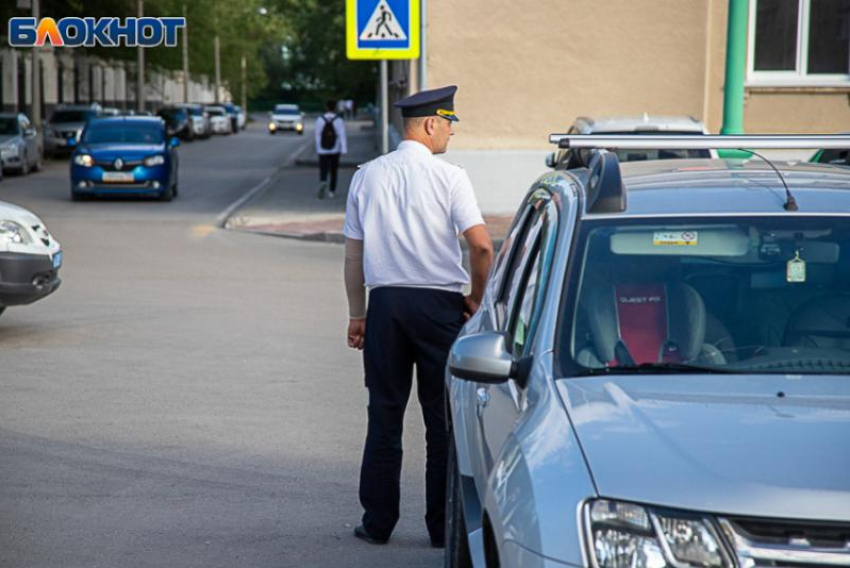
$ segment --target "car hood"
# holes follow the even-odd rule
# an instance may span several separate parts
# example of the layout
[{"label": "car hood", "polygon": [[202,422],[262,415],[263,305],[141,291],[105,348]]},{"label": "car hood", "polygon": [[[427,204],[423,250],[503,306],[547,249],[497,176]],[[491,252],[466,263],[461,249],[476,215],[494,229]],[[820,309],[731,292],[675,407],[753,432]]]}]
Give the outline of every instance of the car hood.
[{"label": "car hood", "polygon": [[649,504],[732,515],[849,521],[850,513],[850,377],[773,375],[751,376],[715,375],[630,376],[618,377],[591,377],[558,380],[558,387],[585,454],[590,472],[601,496]]},{"label": "car hood", "polygon": [[122,144],[86,144],[79,147],[78,152],[91,154],[96,160],[108,160],[120,157],[125,160],[137,160],[158,153],[165,153],[164,145]]},{"label": "car hood", "polygon": [[22,141],[20,135],[0,135],[0,145],[13,141],[19,143]]},{"label": "car hood", "polygon": [[287,114],[273,114],[272,117],[275,120],[301,120],[301,116],[299,115]]},{"label": "car hood", "polygon": [[6,202],[0,201],[0,220],[12,220],[29,226],[38,225],[43,225],[42,221],[30,211],[22,207]]}]

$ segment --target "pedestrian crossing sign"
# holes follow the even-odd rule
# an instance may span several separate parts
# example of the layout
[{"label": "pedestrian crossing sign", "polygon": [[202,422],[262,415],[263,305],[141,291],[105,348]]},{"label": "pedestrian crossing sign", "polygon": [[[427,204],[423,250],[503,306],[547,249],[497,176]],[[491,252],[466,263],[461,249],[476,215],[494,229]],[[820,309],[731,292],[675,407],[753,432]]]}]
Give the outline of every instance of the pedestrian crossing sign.
[{"label": "pedestrian crossing sign", "polygon": [[346,24],[347,58],[352,59],[417,59],[420,53],[420,0],[346,0]]}]

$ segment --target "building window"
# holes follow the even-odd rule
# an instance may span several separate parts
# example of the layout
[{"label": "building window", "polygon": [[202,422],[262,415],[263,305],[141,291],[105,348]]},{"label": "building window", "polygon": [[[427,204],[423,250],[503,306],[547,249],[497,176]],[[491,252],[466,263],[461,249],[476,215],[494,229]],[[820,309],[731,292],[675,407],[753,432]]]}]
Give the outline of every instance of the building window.
[{"label": "building window", "polygon": [[850,0],[755,0],[750,4],[749,83],[755,85],[775,85],[850,86]]}]

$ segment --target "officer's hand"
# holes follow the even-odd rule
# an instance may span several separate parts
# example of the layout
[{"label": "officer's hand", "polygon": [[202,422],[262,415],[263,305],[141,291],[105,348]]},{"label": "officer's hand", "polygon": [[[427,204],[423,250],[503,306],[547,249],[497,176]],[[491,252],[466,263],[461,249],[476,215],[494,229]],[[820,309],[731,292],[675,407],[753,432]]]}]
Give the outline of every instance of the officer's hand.
[{"label": "officer's hand", "polygon": [[365,335],[365,331],[366,321],[364,317],[360,319],[350,319],[348,324],[347,339],[348,347],[360,350],[364,349]]},{"label": "officer's hand", "polygon": [[464,316],[466,320],[476,313],[479,307],[480,301],[475,300],[472,295],[464,296]]}]

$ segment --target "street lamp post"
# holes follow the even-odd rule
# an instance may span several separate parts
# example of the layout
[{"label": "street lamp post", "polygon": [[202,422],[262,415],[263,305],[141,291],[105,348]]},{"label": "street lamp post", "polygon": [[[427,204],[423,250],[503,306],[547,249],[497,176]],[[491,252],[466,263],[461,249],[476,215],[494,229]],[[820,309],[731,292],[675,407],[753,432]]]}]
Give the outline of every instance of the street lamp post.
[{"label": "street lamp post", "polygon": [[[40,128],[42,119],[41,114],[41,87],[40,64],[40,53],[39,48],[34,46],[32,50],[31,80],[32,122],[37,128]],[[33,0],[32,5],[33,16],[37,23],[40,18],[40,0]]]},{"label": "street lamp post", "polygon": [[[188,26],[183,26],[183,43],[182,47],[183,69],[183,86],[184,102],[189,104],[189,63],[188,40]],[[185,2],[183,5],[183,16],[185,20],[187,16],[187,8]]]},{"label": "street lamp post", "polygon": [[[145,61],[144,50],[140,45],[137,49],[137,105],[137,111],[144,112],[146,103],[144,89],[145,83]],[[143,18],[143,0],[137,0],[137,18]]]}]

